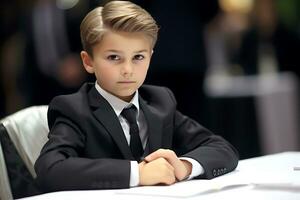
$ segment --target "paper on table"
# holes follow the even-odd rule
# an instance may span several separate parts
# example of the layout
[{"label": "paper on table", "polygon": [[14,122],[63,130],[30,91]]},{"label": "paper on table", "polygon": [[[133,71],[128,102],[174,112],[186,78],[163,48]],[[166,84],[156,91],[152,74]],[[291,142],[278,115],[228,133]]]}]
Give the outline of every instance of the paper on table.
[{"label": "paper on table", "polygon": [[292,191],[290,192],[300,191],[300,186],[299,182],[295,182],[285,173],[277,174],[275,175],[271,173],[269,174],[265,172],[261,173],[256,172],[256,174],[245,173],[243,174],[238,171],[240,170],[235,170],[235,171],[220,177],[210,180],[193,180],[181,182],[175,184],[170,186],[147,186],[121,190],[116,191],[116,194],[144,195],[152,196],[173,197],[190,197],[198,195],[202,195],[217,192],[243,187],[249,187],[252,189],[279,190]]},{"label": "paper on table", "polygon": [[224,181],[208,180],[189,180],[191,181],[180,182],[173,185],[167,186],[145,186],[122,190],[117,191],[116,194],[120,194],[141,195],[157,196],[174,197],[188,197],[215,192],[241,187],[247,186],[250,185],[246,183],[241,181],[236,183]]}]

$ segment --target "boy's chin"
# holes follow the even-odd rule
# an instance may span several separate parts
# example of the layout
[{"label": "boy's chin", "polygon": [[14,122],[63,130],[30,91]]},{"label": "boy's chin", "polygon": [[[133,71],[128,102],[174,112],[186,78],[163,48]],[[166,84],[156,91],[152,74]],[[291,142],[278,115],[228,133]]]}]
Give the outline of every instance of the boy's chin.
[{"label": "boy's chin", "polygon": [[130,101],[133,97],[135,93],[135,91],[125,91],[127,92],[122,92],[114,95],[121,99],[125,101]]},{"label": "boy's chin", "polygon": [[124,101],[129,102],[132,100],[133,96],[134,95],[131,95],[127,96],[117,96]]}]

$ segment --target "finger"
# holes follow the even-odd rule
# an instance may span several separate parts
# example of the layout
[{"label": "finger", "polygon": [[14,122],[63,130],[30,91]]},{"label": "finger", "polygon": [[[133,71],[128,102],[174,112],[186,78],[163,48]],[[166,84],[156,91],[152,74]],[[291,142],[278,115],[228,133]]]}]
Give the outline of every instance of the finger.
[{"label": "finger", "polygon": [[167,169],[173,173],[174,173],[175,169],[173,165],[172,165],[164,158],[158,158],[157,160],[163,164]]},{"label": "finger", "polygon": [[173,162],[178,159],[174,151],[167,149],[160,149],[152,153],[146,157],[145,156],[145,160],[149,162],[159,158],[164,158],[168,160],[169,162]]},{"label": "finger", "polygon": [[162,167],[161,170],[162,170],[164,175],[160,176],[162,177],[161,182],[162,183],[169,185],[175,183],[176,180],[175,171],[174,167],[165,159],[164,158],[160,158],[155,161],[161,162]]},{"label": "finger", "polygon": [[162,182],[163,184],[170,185],[174,184],[176,181],[176,179],[174,175],[170,176],[169,176],[165,178]]},{"label": "finger", "polygon": [[157,151],[153,152],[144,158],[146,160],[144,161],[150,162],[157,159],[161,157],[160,155],[161,153],[160,152],[164,149],[158,149],[160,150],[155,150]]},{"label": "finger", "polygon": [[153,153],[156,153],[152,155],[154,157],[159,156],[158,160],[159,159],[164,159],[173,167],[175,174],[176,177],[179,181],[185,178],[189,173],[188,173],[186,168],[184,164],[177,156],[174,151],[163,149],[165,150],[159,150]]}]

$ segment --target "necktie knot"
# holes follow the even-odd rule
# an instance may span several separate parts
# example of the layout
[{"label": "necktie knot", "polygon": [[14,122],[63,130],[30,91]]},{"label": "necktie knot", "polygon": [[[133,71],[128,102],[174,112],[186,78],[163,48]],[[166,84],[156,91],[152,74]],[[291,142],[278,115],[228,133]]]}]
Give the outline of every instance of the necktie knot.
[{"label": "necktie knot", "polygon": [[121,113],[122,116],[127,120],[129,124],[135,124],[136,122],[136,114],[137,110],[136,110],[135,106],[131,106],[131,107],[123,109],[123,111]]}]

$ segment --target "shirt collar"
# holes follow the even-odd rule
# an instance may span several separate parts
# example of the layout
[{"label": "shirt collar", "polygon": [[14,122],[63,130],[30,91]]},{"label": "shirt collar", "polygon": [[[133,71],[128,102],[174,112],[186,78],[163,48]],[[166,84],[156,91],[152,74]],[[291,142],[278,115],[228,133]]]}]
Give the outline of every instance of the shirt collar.
[{"label": "shirt collar", "polygon": [[131,107],[129,106],[134,105],[137,109],[137,114],[139,114],[139,106],[138,89],[135,93],[131,101],[129,102],[124,101],[110,93],[101,88],[101,87],[96,81],[95,87],[98,92],[103,96],[103,98],[107,100],[114,110],[118,118],[124,108]]}]

